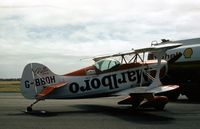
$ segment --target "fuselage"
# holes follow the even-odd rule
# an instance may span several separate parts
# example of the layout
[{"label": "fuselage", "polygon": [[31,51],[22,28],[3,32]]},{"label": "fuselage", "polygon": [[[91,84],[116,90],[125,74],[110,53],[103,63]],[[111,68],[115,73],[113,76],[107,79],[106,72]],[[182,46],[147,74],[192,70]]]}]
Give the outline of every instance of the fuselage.
[{"label": "fuselage", "polygon": [[[93,65],[64,75],[57,75],[53,73],[50,69],[43,65],[38,63],[31,63],[26,65],[23,72],[21,82],[21,90],[24,97],[29,99],[33,99],[39,95],[37,94],[47,94],[44,99],[52,98],[56,99],[73,98],[77,98],[94,97],[112,95],[116,92],[124,90],[130,88],[144,85],[152,81],[146,76],[155,76],[156,71],[158,68],[157,60],[151,60],[143,62],[121,63],[119,61],[110,59],[104,59],[106,60],[101,60],[97,62]],[[167,63],[164,59],[159,66],[161,69],[162,67],[160,76],[164,76],[167,71]],[[53,87],[53,85],[58,85],[61,84],[65,84],[61,88],[57,88],[52,92],[48,90],[52,90],[52,88],[46,88],[49,87]],[[47,93],[51,92],[50,94]]]},{"label": "fuselage", "polygon": [[[157,67],[157,62],[158,61],[154,60],[144,63],[138,63],[122,64],[114,68],[103,71],[103,72],[96,69],[95,66],[91,66],[69,73],[62,76],[60,76],[59,80],[62,81],[68,82],[68,84],[64,87],[63,88],[58,90],[49,96],[49,98],[80,98],[91,97],[106,96],[114,93],[120,91],[130,88],[139,86],[140,85],[144,85],[145,83],[149,83],[150,81],[146,75],[145,76],[144,70],[154,69],[154,70],[148,72],[155,73],[155,69]],[[166,61],[163,60],[161,66],[165,66],[165,69],[162,73],[166,72]]]},{"label": "fuselage", "polygon": [[[179,53],[180,53],[183,55],[173,64],[176,65],[182,64],[182,67],[185,67],[193,65],[193,66],[198,65],[200,68],[199,63],[200,65],[200,44],[194,44],[190,45],[185,45],[171,50],[167,51],[164,57],[163,58],[163,59],[168,60],[172,58],[178,54]],[[183,64],[187,64],[187,66],[185,65]],[[189,64],[191,65],[188,65]]]},{"label": "fuselage", "polygon": [[[181,71],[184,67],[184,70],[198,70],[200,67],[200,38],[195,39],[182,40],[171,42],[174,43],[182,43],[182,46],[172,49],[168,50],[165,55],[161,58],[167,61],[171,59],[180,53],[182,54],[182,56],[172,64],[171,63],[169,71],[170,70],[174,69],[176,70],[181,69]],[[155,59],[154,55],[150,53],[148,56],[148,59]],[[165,43],[161,43],[159,44],[163,44]]]}]

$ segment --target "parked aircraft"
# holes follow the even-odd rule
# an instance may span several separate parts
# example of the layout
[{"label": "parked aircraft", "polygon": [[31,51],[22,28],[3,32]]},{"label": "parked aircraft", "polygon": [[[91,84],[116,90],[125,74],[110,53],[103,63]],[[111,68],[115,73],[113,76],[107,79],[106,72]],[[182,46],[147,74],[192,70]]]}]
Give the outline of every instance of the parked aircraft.
[{"label": "parked aircraft", "polygon": [[[143,107],[152,107],[157,109],[162,110],[168,101],[167,97],[163,96],[155,96],[154,94],[168,91],[177,89],[180,86],[176,85],[163,85],[160,81],[160,77],[161,73],[165,74],[167,69],[167,61],[160,59],[165,53],[166,50],[181,46],[182,45],[177,43],[175,44],[169,44],[157,46],[153,46],[148,48],[139,49],[124,53],[120,53],[101,57],[94,58],[95,64],[79,70],[63,75],[58,75],[53,73],[50,69],[43,65],[38,63],[31,63],[26,65],[23,72],[21,80],[21,91],[23,96],[28,99],[35,99],[36,101],[27,107],[27,111],[31,113],[33,105],[41,100],[48,99],[74,99],[96,97],[118,95],[126,95],[129,97],[117,103],[120,104],[131,104],[134,108]],[[154,52],[158,58],[155,60],[146,60],[144,55],[148,52]],[[145,84],[149,83],[149,80],[151,80],[151,84],[145,85]],[[120,61],[116,59],[114,58],[120,58]]]},{"label": "parked aircraft", "polygon": [[[163,56],[162,59],[165,59],[166,61],[170,60],[176,56],[179,55],[183,55],[173,63],[170,64],[168,68],[168,72],[166,77],[162,79],[162,81],[165,85],[165,83],[170,84],[176,84],[180,86],[181,87],[177,90],[172,91],[174,92],[167,92],[163,94],[174,100],[178,98],[179,94],[185,95],[191,100],[200,101],[200,78],[199,80],[200,72],[200,38],[192,38],[194,39],[189,39],[174,41],[163,39],[161,43],[153,42],[152,46],[157,46],[166,44],[177,43],[177,42],[182,44],[183,45],[176,48],[168,50]],[[149,52],[148,59],[155,59],[154,54]]]}]

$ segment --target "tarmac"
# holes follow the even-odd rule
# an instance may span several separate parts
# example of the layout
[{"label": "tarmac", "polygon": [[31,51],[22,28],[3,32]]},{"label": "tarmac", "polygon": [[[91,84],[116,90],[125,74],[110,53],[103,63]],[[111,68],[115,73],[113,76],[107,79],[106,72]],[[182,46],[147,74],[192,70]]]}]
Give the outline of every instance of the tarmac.
[{"label": "tarmac", "polygon": [[121,106],[116,103],[124,98],[124,96],[115,97],[99,98],[86,99],[66,100],[48,100],[42,101],[37,104],[33,107],[34,111],[30,113],[25,112],[26,107],[30,105],[35,100],[27,100],[18,93],[0,93],[0,129],[91,129],[156,129],[200,129],[200,103],[193,103],[189,101],[183,96],[179,97],[179,99],[175,102],[169,102],[166,106],[164,111],[157,111],[153,109],[133,109],[129,106]]}]

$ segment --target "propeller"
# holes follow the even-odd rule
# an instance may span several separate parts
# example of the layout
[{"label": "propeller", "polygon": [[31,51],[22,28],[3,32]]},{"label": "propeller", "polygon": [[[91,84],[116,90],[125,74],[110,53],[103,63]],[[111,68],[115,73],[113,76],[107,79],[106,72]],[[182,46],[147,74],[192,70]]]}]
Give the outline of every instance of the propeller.
[{"label": "propeller", "polygon": [[168,62],[168,65],[170,65],[176,62],[182,55],[182,53],[178,53],[178,54],[166,62]]}]

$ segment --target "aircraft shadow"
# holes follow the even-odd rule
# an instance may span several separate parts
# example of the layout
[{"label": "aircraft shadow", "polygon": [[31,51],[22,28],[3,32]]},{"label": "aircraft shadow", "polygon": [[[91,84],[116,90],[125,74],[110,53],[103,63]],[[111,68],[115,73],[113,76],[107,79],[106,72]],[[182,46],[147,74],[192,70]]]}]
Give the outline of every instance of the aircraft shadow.
[{"label": "aircraft shadow", "polygon": [[151,124],[155,124],[155,122],[162,123],[169,123],[175,119],[167,116],[159,115],[158,116],[159,112],[166,112],[164,111],[157,111],[153,109],[133,109],[132,107],[128,106],[122,108],[118,107],[114,107],[98,105],[76,105],[75,107],[86,110],[87,111],[91,111],[97,113],[99,113],[107,115],[114,117],[116,117],[120,119],[122,119],[126,121],[143,123]]},{"label": "aircraft shadow", "polygon": [[76,115],[93,114],[107,115],[110,116],[114,117],[127,121],[131,122],[135,122],[145,124],[168,124],[170,123],[175,119],[168,116],[170,115],[164,115],[162,114],[167,114],[167,111],[157,111],[153,109],[133,109],[130,107],[117,107],[98,105],[87,105],[82,104],[84,105],[74,105],[71,107],[76,108],[79,110],[65,111],[61,111],[55,112],[45,111],[35,110],[31,112],[24,112],[23,111],[24,115],[29,115],[39,117],[47,117],[64,116],[68,117]]},{"label": "aircraft shadow", "polygon": [[200,100],[196,100],[182,99],[177,99],[179,100],[170,101],[173,103],[177,103],[190,104],[200,104]]}]

